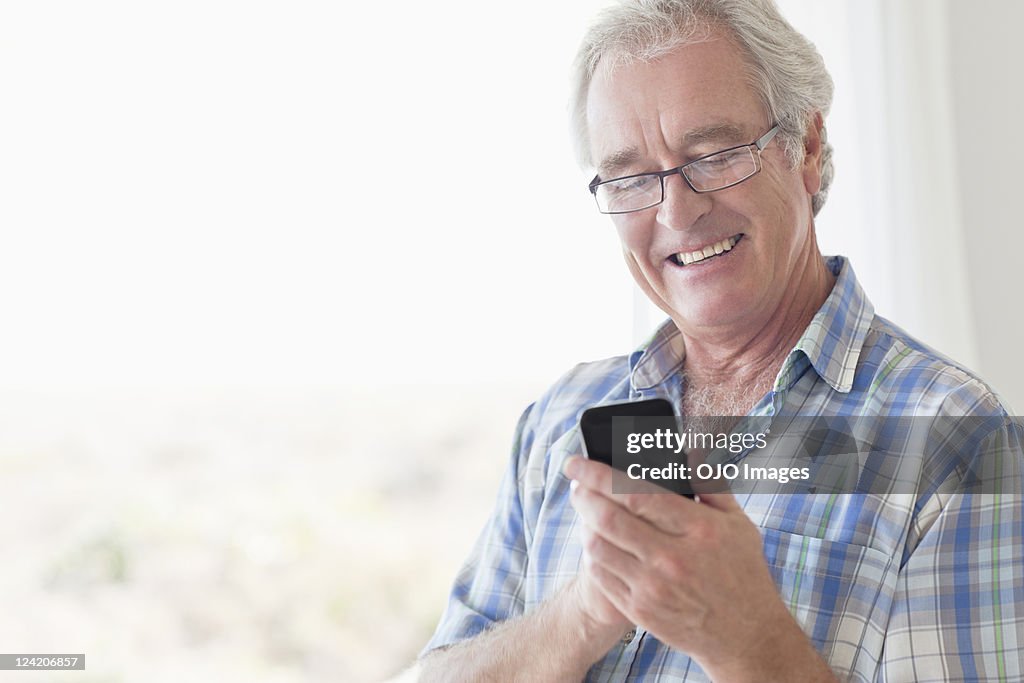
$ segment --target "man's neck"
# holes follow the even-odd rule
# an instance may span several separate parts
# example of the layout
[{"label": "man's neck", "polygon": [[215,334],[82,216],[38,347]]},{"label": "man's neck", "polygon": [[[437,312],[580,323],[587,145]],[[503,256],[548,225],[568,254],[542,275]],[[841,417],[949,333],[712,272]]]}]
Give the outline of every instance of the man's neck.
[{"label": "man's neck", "polygon": [[788,291],[797,292],[795,296],[784,298],[774,312],[753,326],[708,330],[692,335],[683,332],[686,349],[685,372],[691,389],[703,391],[708,387],[721,387],[733,393],[745,387],[757,387],[760,392],[754,400],[764,393],[763,386],[770,386],[786,358],[830,293],[835,283],[835,277],[826,267],[820,254],[802,272],[800,277]]}]

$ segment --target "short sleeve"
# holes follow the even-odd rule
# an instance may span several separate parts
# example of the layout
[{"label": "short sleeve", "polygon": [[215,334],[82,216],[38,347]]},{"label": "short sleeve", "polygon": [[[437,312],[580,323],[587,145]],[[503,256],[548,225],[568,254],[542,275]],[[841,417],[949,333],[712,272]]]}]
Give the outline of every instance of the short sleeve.
[{"label": "short sleeve", "polygon": [[446,608],[433,636],[421,653],[421,657],[431,650],[473,637],[493,624],[523,613],[524,604],[522,592],[527,569],[528,557],[520,482],[520,474],[524,469],[533,438],[535,404],[531,404],[523,413],[517,425],[509,464],[501,483],[495,506],[490,517],[457,575],[449,596]]},{"label": "short sleeve", "polygon": [[1008,418],[1006,424],[983,439],[967,471],[960,473],[952,486],[942,486],[920,511],[910,535],[918,540],[900,570],[882,655],[876,677],[877,682],[1024,681],[1024,491],[1021,474],[1024,448],[1021,425]]}]

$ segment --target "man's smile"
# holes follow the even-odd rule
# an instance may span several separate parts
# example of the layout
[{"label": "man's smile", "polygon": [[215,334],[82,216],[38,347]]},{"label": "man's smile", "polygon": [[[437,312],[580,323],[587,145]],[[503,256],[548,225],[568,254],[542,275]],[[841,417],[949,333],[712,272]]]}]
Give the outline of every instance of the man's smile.
[{"label": "man's smile", "polygon": [[687,266],[705,261],[714,257],[719,256],[732,250],[739,242],[744,237],[744,233],[739,233],[715,243],[707,245],[699,249],[686,252],[680,252],[672,255],[667,259],[672,263],[678,266]]}]

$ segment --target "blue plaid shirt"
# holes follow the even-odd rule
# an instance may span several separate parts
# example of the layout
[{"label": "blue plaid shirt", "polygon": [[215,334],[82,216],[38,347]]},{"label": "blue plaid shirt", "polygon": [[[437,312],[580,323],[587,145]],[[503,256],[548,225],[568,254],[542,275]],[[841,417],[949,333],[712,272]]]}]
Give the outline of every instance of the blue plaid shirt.
[{"label": "blue plaid shirt", "polygon": [[[838,278],[833,290],[783,364],[772,389],[750,412],[761,416],[970,415],[992,416],[995,427],[954,447],[969,450],[982,463],[999,460],[1007,473],[992,492],[966,491],[960,468],[940,481],[923,480],[916,493],[852,493],[737,496],[740,503],[763,535],[765,557],[783,599],[814,645],[837,674],[855,681],[1024,681],[1024,491],[1020,477],[1024,435],[985,383],[874,313],[851,268],[842,257],[830,257],[826,263]],[[671,321],[666,321],[647,344],[631,355],[578,365],[526,410],[519,423],[511,460],[491,517],[457,578],[439,626],[423,652],[472,637],[497,622],[533,610],[579,572],[582,552],[577,517],[569,502],[568,481],[560,471],[565,457],[582,452],[576,419],[583,408],[610,401],[662,396],[679,404],[682,392],[683,339]],[[672,650],[638,625],[635,636],[623,640],[591,668],[587,681],[658,680],[709,681],[699,665],[683,652]]]}]

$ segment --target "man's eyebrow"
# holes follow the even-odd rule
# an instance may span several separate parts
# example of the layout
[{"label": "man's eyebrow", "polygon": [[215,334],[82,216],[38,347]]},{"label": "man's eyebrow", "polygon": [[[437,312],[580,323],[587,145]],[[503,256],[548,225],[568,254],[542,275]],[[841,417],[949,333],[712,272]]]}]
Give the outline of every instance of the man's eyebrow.
[{"label": "man's eyebrow", "polygon": [[697,128],[686,133],[683,139],[684,146],[691,146],[712,141],[720,141],[725,143],[740,142],[746,139],[746,133],[743,127],[733,123],[721,122]]},{"label": "man's eyebrow", "polygon": [[[741,144],[746,138],[747,134],[742,126],[728,122],[721,122],[697,128],[687,132],[682,139],[682,148],[686,148],[704,143],[717,141],[726,144],[734,143]],[[612,178],[633,163],[639,158],[639,150],[635,147],[629,147],[612,153],[601,161],[597,168],[599,177],[603,179]]]},{"label": "man's eyebrow", "polygon": [[639,155],[639,150],[635,147],[630,147],[625,149],[614,152],[602,160],[598,167],[599,178],[605,179],[613,177],[638,159]]}]

